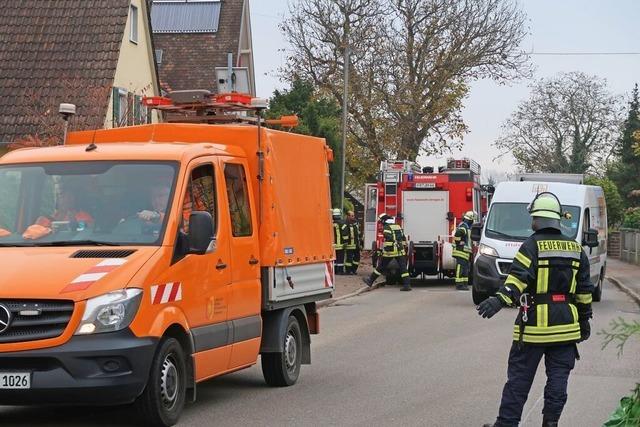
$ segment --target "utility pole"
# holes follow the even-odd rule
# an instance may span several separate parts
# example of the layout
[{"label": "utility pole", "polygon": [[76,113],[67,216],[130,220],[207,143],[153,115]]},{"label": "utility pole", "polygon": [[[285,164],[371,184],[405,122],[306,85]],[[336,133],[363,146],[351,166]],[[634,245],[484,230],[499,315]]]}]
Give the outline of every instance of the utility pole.
[{"label": "utility pole", "polygon": [[342,147],[341,151],[342,159],[342,165],[340,185],[340,206],[341,212],[344,212],[344,197],[345,185],[346,163],[346,149],[347,131],[348,109],[348,96],[349,74],[350,52],[350,48],[348,42],[347,43],[344,50],[344,79],[342,117]]}]

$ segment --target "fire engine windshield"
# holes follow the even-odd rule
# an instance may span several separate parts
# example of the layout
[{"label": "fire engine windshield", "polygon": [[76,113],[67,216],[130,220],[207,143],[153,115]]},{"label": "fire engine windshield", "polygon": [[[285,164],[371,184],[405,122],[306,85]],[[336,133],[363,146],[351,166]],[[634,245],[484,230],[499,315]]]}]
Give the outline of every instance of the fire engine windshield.
[{"label": "fire engine windshield", "polygon": [[0,166],[0,246],[15,246],[156,245],[161,243],[167,221],[166,217],[174,189],[177,164],[173,162],[75,162],[8,165]]},{"label": "fire engine windshield", "polygon": [[[528,204],[524,203],[492,203],[490,211],[487,220],[485,233],[487,237],[500,240],[521,240],[523,241],[533,233],[531,226],[531,217],[527,209]],[[563,209],[571,214],[572,218],[568,219],[561,219],[561,225],[562,233],[569,238],[575,239],[578,229],[578,225],[580,217],[580,208],[576,206],[563,206]]]}]

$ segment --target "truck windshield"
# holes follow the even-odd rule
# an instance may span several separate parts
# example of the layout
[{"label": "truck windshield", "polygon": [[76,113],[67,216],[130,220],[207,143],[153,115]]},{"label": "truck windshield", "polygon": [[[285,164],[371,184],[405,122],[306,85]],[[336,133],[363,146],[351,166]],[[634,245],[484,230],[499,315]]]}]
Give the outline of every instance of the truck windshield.
[{"label": "truck windshield", "polygon": [[73,162],[6,165],[0,166],[0,246],[147,245],[156,245],[161,242],[166,224],[166,217],[174,189],[177,164],[173,162],[124,162],[103,161],[99,162]]},{"label": "truck windshield", "polygon": [[[530,236],[533,232],[531,225],[531,217],[527,209],[528,203],[493,203],[487,219],[485,233],[487,237],[500,240],[524,240]],[[572,219],[561,219],[561,230],[564,235],[575,240],[577,233],[580,216],[580,208],[575,206],[563,206],[563,209],[571,214]]]}]

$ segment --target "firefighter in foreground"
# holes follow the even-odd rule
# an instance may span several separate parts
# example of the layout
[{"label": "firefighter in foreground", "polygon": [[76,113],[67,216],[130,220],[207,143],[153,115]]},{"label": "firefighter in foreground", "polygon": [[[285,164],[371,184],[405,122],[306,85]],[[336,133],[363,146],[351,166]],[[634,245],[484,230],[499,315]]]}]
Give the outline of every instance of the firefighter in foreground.
[{"label": "firefighter in foreground", "polygon": [[384,241],[381,256],[370,277],[362,279],[368,287],[372,286],[376,279],[381,275],[380,271],[387,272],[388,267],[391,262],[397,262],[402,281],[401,291],[411,291],[409,274],[407,270],[407,264],[406,251],[407,241],[403,229],[394,222],[393,218],[384,213],[379,216],[379,220],[383,225]]},{"label": "firefighter in foreground", "polygon": [[361,245],[360,243],[361,237],[360,228],[353,211],[347,211],[347,220],[346,224],[348,237],[345,245],[346,257],[345,266],[346,274],[356,275],[359,266]]},{"label": "firefighter in foreground", "polygon": [[467,211],[463,216],[463,220],[457,228],[454,234],[454,245],[453,256],[456,260],[456,272],[455,281],[457,290],[468,290],[468,279],[470,268],[470,260],[472,252],[471,233],[470,234],[471,226],[475,218],[475,213],[472,211]]},{"label": "firefighter in foreground", "polygon": [[342,214],[340,208],[335,208],[332,210],[333,224],[334,248],[336,255],[334,266],[335,274],[340,275],[345,274],[345,244],[346,226],[342,219]]},{"label": "firefighter in foreground", "polygon": [[537,195],[529,206],[534,234],[523,243],[515,257],[509,275],[497,294],[482,302],[476,309],[483,318],[490,318],[505,306],[520,306],[513,334],[513,340],[508,363],[508,378],[504,387],[498,418],[494,426],[517,426],[540,360],[545,357],[547,381],[544,391],[543,427],[557,426],[561,414],[567,399],[567,385],[570,372],[579,356],[576,344],[589,338],[593,286],[590,282],[588,258],[579,244],[561,233],[560,224],[562,213],[560,201],[554,194],[546,192]]}]

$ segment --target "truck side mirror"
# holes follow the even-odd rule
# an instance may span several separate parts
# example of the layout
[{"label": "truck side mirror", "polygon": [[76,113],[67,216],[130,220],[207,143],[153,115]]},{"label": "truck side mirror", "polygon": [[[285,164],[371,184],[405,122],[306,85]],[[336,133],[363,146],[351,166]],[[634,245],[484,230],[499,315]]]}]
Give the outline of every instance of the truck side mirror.
[{"label": "truck side mirror", "polygon": [[472,225],[471,230],[471,240],[474,242],[478,242],[481,240],[482,230],[483,227],[481,223],[476,223]]},{"label": "truck side mirror", "polygon": [[590,248],[594,248],[599,246],[598,235],[598,231],[595,229],[589,228],[591,229],[589,229],[583,233],[583,246],[586,246]]},{"label": "truck side mirror", "polygon": [[214,230],[212,217],[210,213],[205,211],[195,211],[191,213],[189,221],[189,232],[188,237],[189,249],[188,251],[190,254],[203,255],[212,251],[213,250],[214,234]]}]

